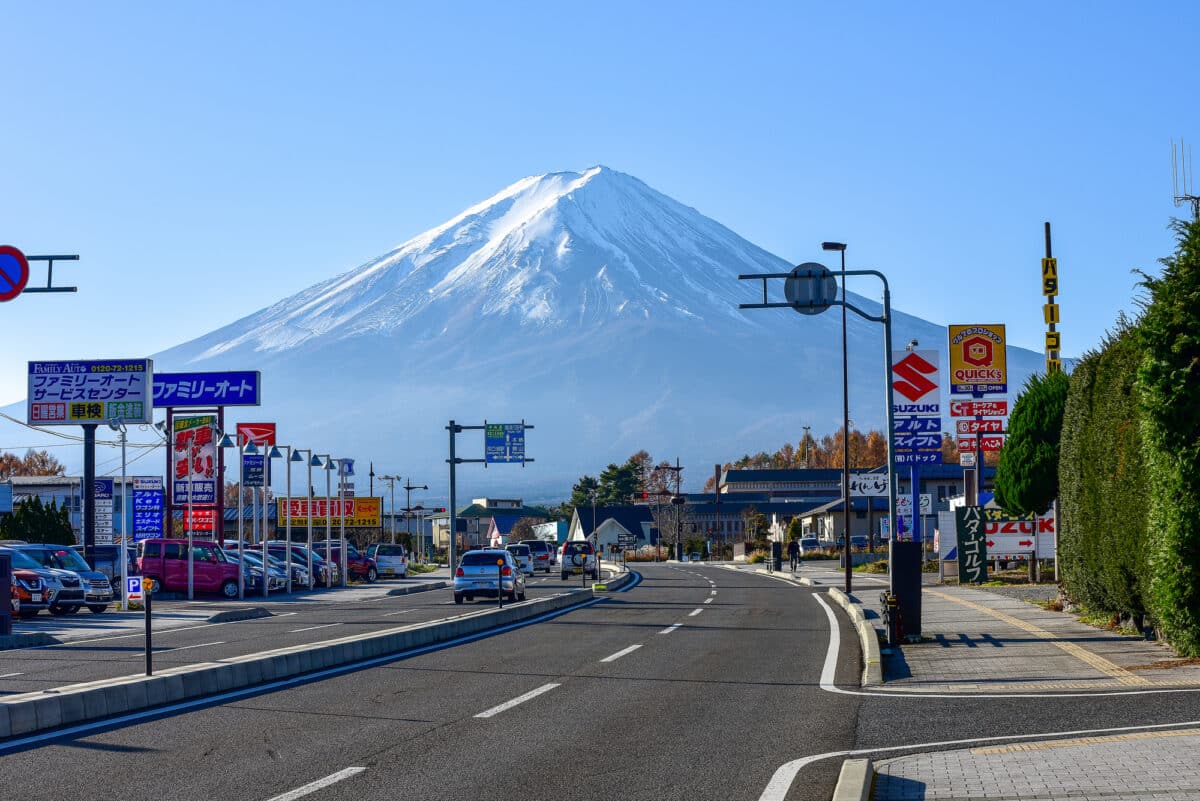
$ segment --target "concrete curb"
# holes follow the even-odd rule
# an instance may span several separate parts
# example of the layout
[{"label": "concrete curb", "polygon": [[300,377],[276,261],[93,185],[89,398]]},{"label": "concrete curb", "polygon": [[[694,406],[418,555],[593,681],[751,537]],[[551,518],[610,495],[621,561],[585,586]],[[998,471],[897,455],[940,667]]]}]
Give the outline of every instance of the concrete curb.
[{"label": "concrete curb", "polygon": [[78,684],[0,698],[0,741],[92,720],[97,720],[208,696],[422,647],[479,633],[592,601],[595,595],[589,590],[577,590],[496,609],[492,607],[457,617],[240,656],[223,660],[160,670],[152,677],[134,675]]},{"label": "concrete curb", "polygon": [[[596,591],[612,592],[620,589],[632,581],[633,573],[627,567],[622,570],[617,569],[613,578],[606,580],[603,584],[595,585],[592,587]],[[602,571],[608,569],[607,566],[602,566]]]},{"label": "concrete curb", "polygon": [[833,801],[869,801],[873,789],[874,771],[870,759],[849,759],[843,761],[838,781],[833,796]]},{"label": "concrete curb", "polygon": [[263,607],[248,607],[250,608],[236,609],[220,612],[210,616],[206,622],[211,623],[220,623],[240,621],[274,616],[274,613]]},{"label": "concrete curb", "polygon": [[790,575],[781,571],[768,571],[762,568],[757,568],[753,572],[765,575],[775,578],[800,584],[806,586],[814,586],[812,579],[806,577]]},{"label": "concrete curb", "polygon": [[8,635],[0,636],[0,650],[18,649],[22,648],[58,644],[62,642],[57,638],[44,632],[21,632]]},{"label": "concrete curb", "polygon": [[836,588],[829,588],[828,595],[847,612],[855,626],[861,645],[864,664],[861,680],[861,686],[879,686],[883,684],[882,663],[878,636],[874,627],[866,618],[861,605],[857,599]]},{"label": "concrete curb", "polygon": [[443,589],[450,585],[444,581],[437,581],[420,585],[412,585],[393,589],[388,591],[387,596],[401,596],[420,592]]}]

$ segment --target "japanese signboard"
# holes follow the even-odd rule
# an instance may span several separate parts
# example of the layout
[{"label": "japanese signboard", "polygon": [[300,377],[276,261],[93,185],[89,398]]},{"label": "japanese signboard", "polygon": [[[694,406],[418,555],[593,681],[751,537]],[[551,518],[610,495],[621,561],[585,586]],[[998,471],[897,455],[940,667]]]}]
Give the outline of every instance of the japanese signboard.
[{"label": "japanese signboard", "polygon": [[894,430],[897,434],[905,433],[912,434],[933,434],[940,435],[942,429],[940,417],[904,417],[895,419]]},{"label": "japanese signboard", "polygon": [[0,514],[13,513],[13,496],[11,483],[0,483]]},{"label": "japanese signboard", "polygon": [[1060,310],[1055,298],[1059,291],[1059,278],[1057,260],[1051,256],[1041,260],[1042,293],[1047,298],[1043,308],[1044,319],[1047,326],[1045,337],[1046,367],[1047,374],[1063,370],[1060,356],[1061,342],[1061,333],[1055,329],[1060,320]]},{"label": "japanese signboard", "polygon": [[1020,517],[1014,517],[999,509],[986,508],[982,510],[988,553],[999,555],[1011,555],[1028,553],[1036,550],[1039,556],[1045,555],[1049,558],[1053,556],[1054,540],[1054,516],[1051,511],[1039,516],[1032,515]]},{"label": "japanese signboard", "polygon": [[914,351],[892,351],[893,410],[896,415],[940,415],[941,383],[938,369],[939,355],[938,350],[918,350]]},{"label": "japanese signboard", "polygon": [[241,468],[241,482],[244,487],[259,488],[265,486],[265,471],[266,455],[261,454],[243,454]]},{"label": "japanese signboard", "polygon": [[233,372],[161,373],[153,376],[153,402],[156,407],[172,407],[257,406],[261,404],[260,387],[260,373],[256,371],[238,371]]},{"label": "japanese signboard", "polygon": [[130,360],[28,362],[27,422],[32,425],[72,425],[105,423],[115,418],[130,424],[152,422],[152,400],[150,394],[152,375],[152,360]]},{"label": "japanese signboard", "polygon": [[960,452],[972,452],[980,449],[986,452],[992,452],[1001,450],[1004,443],[1004,435],[981,435],[978,437],[958,437],[956,445]]},{"label": "japanese signboard", "polygon": [[[907,518],[911,519],[912,515],[912,496],[908,494],[897,495],[896,504],[897,514],[901,515]],[[921,493],[919,498],[920,508],[920,514],[923,516],[932,514],[933,508],[931,495],[927,493]]]},{"label": "japanese signboard", "polygon": [[194,504],[216,504],[216,474],[217,464],[213,428],[217,421],[216,415],[192,415],[173,417],[172,496],[174,505],[185,505],[190,501]]},{"label": "japanese signboard", "polygon": [[163,513],[164,509],[163,482],[160,477],[133,477],[133,524],[132,531],[134,540],[139,541],[145,539],[161,537],[163,533]]},{"label": "japanese signboard", "polygon": [[325,527],[327,519],[333,527],[340,525],[344,509],[346,526],[358,528],[378,528],[382,526],[382,497],[368,497],[336,499],[294,497],[289,499],[276,498],[278,521],[282,522],[289,514],[293,526],[303,527],[308,525],[310,510],[312,514],[312,526],[317,527]]},{"label": "japanese signboard", "polygon": [[959,463],[962,468],[976,468],[976,453],[972,451],[959,452]]},{"label": "japanese signboard", "polygon": [[993,419],[962,419],[956,420],[956,430],[958,434],[999,433],[1004,433],[1004,421],[1000,419],[991,418]]},{"label": "japanese signboard", "polygon": [[[216,515],[215,507],[211,506],[203,507],[199,507],[193,506],[191,518],[192,522],[191,530],[195,532],[210,532],[214,531],[214,523]],[[180,511],[181,517],[186,515],[186,508]]]},{"label": "japanese signboard", "polygon": [[955,400],[950,402],[951,417],[985,416],[1002,417],[1008,416],[1008,400]]},{"label": "japanese signboard", "polygon": [[490,424],[485,424],[485,457],[486,463],[502,463],[525,462],[525,427],[524,423],[510,424]]},{"label": "japanese signboard", "polygon": [[983,517],[983,508],[978,506],[964,507],[956,509],[957,552],[960,583],[981,583],[987,580],[986,538]]},{"label": "japanese signboard", "polygon": [[113,508],[114,482],[113,478],[95,478],[93,488],[93,514],[95,537],[96,544],[111,545],[114,541]]},{"label": "japanese signboard", "polygon": [[978,325],[948,325],[950,364],[950,390],[952,394],[1007,393],[1006,348],[1005,326],[1001,324],[982,324]]},{"label": "japanese signboard", "polygon": [[929,464],[941,464],[943,460],[941,451],[929,451],[895,452],[895,462],[897,465],[908,464],[912,465]]},{"label": "japanese signboard", "polygon": [[884,497],[888,495],[889,483],[888,473],[850,473],[850,497]]}]

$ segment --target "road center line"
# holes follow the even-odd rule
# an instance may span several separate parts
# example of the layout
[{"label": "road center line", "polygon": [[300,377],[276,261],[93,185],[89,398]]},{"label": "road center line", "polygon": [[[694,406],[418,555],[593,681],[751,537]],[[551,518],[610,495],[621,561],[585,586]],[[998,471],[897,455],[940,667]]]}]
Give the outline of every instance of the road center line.
[{"label": "road center line", "polygon": [[673,625],[659,632],[659,634],[667,634],[671,633],[683,625],[678,623]]},{"label": "road center line", "polygon": [[204,643],[177,647],[155,652],[157,653],[166,653],[175,651],[215,645],[224,644],[225,641],[213,641],[215,642]]},{"label": "road center line", "polygon": [[689,613],[688,617],[693,617],[701,613],[703,610],[702,608],[698,608]]},{"label": "road center line", "polygon": [[642,647],[642,644],[635,644],[600,660],[600,662],[613,662],[620,658],[633,652]]},{"label": "road center line", "polygon": [[548,683],[529,692],[515,698],[511,700],[475,715],[476,718],[489,718],[494,716],[560,686],[560,683]]},{"label": "road center line", "polygon": [[301,628],[291,630],[287,633],[296,633],[320,629],[340,625],[342,624],[341,623],[333,623]]},{"label": "road center line", "polygon": [[382,614],[381,617],[393,616],[414,611],[414,609],[404,609],[396,611]]},{"label": "road center line", "polygon": [[711,598],[706,599],[703,603],[707,605],[712,603],[714,599],[710,597]]},{"label": "road center line", "polygon": [[710,594],[711,595],[715,596],[717,594],[717,590],[713,589]]},{"label": "road center line", "polygon": [[293,801],[304,796],[365,771],[366,767],[350,767],[270,799],[267,801]]},{"label": "road center line", "polygon": [[4,678],[15,677],[25,674],[21,672],[14,672],[0,675],[0,679]]}]

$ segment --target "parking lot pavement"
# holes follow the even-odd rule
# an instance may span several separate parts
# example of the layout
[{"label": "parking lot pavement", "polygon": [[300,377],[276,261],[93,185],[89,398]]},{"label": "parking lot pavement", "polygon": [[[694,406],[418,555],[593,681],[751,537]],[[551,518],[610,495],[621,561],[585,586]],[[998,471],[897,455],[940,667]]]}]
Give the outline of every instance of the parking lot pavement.
[{"label": "parking lot pavement", "polygon": [[1004,744],[904,756],[875,763],[876,777],[872,798],[876,801],[909,801],[913,799],[1021,799],[1028,801],[1070,798],[1085,799],[1102,798],[1106,801],[1143,801],[1147,799],[1195,799],[1200,797],[1200,765],[1194,758],[1200,747],[1200,729],[1192,728]]}]

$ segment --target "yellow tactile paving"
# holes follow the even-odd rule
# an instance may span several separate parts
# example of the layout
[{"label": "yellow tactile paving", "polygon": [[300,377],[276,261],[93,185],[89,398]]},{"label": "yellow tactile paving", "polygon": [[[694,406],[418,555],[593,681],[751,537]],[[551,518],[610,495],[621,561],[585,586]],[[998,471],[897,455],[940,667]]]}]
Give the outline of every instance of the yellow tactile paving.
[{"label": "yellow tactile paving", "polygon": [[931,595],[972,609],[990,616],[1024,631],[1043,640],[1127,686],[1151,686],[1153,682],[1132,673],[1106,659],[1072,643],[1062,641],[1054,634],[1031,623],[976,603],[926,588],[924,592]]},{"label": "yellow tactile paving", "polygon": [[993,746],[970,749],[971,754],[978,755],[1002,754],[1098,744],[1195,735],[1200,734],[1200,729],[1177,730],[1150,732],[1138,732],[1126,734],[1091,737],[1001,746]]}]

